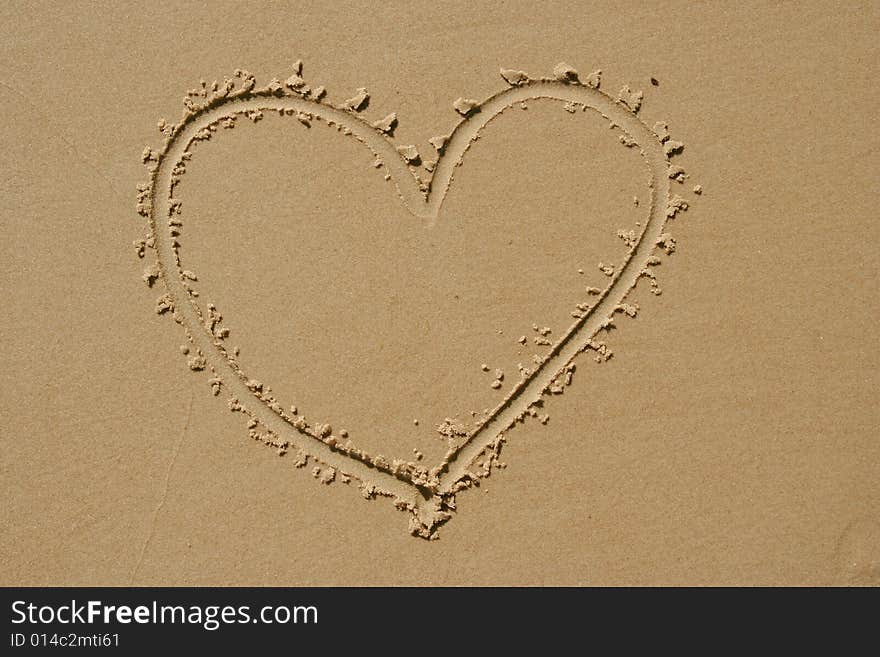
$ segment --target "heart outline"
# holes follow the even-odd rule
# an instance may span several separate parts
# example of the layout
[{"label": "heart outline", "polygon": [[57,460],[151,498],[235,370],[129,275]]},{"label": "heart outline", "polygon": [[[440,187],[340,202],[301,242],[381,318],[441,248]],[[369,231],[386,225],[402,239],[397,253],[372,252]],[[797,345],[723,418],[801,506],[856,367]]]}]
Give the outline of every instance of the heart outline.
[{"label": "heart outline", "polygon": [[[469,470],[476,458],[490,449],[498,451],[506,433],[544,393],[579,353],[593,347],[593,339],[607,324],[641,278],[647,274],[668,219],[688,206],[671,198],[669,157],[682,146],[667,147],[668,133],[651,128],[638,117],[638,102],[633,109],[626,101],[627,86],[616,100],[593,84],[583,84],[576,78],[523,78],[478,104],[478,111],[465,113],[439,149],[433,178],[425,191],[390,137],[350,108],[333,104],[275,80],[258,89],[250,73],[236,71],[243,84],[237,89],[228,78],[223,86],[203,87],[204,104],[189,103],[179,124],[160,128],[167,137],[159,153],[145,148],[143,159],[150,172],[150,181],[138,188],[138,212],[148,220],[148,239],[140,241],[139,254],[143,257],[144,245],[156,250],[156,264],[144,274],[148,283],[161,278],[166,290],[156,309],[161,313],[170,310],[214,378],[231,391],[230,408],[244,413],[281,440],[273,446],[295,445],[300,453],[361,481],[365,496],[386,495],[394,498],[397,507],[411,512],[410,532],[425,538],[436,538],[436,529],[450,518],[456,492],[470,486],[475,476]],[[642,230],[625,259],[592,306],[566,330],[532,372],[513,387],[484,420],[428,472],[392,466],[356,448],[332,443],[285,412],[273,397],[248,378],[216,333],[197,302],[177,252],[180,203],[174,199],[174,189],[192,152],[190,148],[223,119],[255,112],[278,111],[339,126],[366,146],[387,169],[400,199],[413,215],[435,222],[458,165],[482,128],[514,104],[545,98],[594,111],[621,129],[631,144],[637,145],[650,173],[650,202]],[[167,232],[160,228],[159,216],[168,218]],[[254,398],[257,411],[241,402]]]}]

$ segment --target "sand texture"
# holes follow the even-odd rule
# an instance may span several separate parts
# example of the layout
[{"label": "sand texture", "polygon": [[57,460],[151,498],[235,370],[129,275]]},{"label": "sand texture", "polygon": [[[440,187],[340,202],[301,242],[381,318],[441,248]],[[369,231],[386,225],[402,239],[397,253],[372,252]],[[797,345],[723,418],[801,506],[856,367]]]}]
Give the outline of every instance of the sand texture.
[{"label": "sand texture", "polygon": [[2,584],[257,584],[814,584],[880,585],[880,413],[877,409],[878,252],[874,245],[879,137],[873,128],[880,7],[874,2],[839,11],[821,5],[582,4],[488,8],[462,3],[246,6],[217,4],[6,5],[2,10],[2,146],[4,367],[2,389]]}]

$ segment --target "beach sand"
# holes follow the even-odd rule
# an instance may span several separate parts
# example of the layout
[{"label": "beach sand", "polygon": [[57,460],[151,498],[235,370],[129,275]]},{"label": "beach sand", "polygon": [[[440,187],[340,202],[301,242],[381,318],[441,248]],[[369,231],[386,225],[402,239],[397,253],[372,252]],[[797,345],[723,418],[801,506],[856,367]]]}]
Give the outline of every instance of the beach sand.
[{"label": "beach sand", "polygon": [[663,1],[639,8],[613,3],[487,8],[461,3],[244,6],[233,4],[4,5],[0,35],[3,164],[0,168],[3,368],[0,397],[3,456],[0,582],[5,585],[374,585],[880,584],[880,414],[877,409],[878,252],[874,244],[879,139],[875,127],[878,4],[852,5],[845,13],[821,4],[708,6]]}]

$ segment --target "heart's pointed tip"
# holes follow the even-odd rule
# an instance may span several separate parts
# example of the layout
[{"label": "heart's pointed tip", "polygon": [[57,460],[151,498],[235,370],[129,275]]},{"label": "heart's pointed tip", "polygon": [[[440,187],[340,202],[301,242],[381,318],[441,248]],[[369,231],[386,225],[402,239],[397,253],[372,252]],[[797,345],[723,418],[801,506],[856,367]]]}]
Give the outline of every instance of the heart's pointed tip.
[{"label": "heart's pointed tip", "polygon": [[409,530],[411,534],[428,540],[435,540],[439,539],[438,529],[452,518],[452,513],[449,509],[455,508],[447,503],[445,498],[436,493],[431,497],[426,499],[411,509],[412,515],[409,522]]}]

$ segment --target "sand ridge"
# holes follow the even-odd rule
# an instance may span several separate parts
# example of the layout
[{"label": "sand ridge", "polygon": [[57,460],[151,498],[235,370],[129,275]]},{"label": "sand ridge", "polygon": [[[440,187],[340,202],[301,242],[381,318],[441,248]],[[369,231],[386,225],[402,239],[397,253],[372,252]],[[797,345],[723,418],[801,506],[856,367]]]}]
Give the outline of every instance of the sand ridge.
[{"label": "sand ridge", "polygon": [[[665,230],[668,220],[688,209],[688,199],[671,192],[671,182],[683,183],[689,175],[670,161],[685,145],[672,139],[664,121],[649,126],[639,116],[643,94],[625,86],[614,96],[601,89],[601,71],[593,72],[582,81],[574,67],[561,62],[550,77],[534,78],[522,71],[500,69],[507,88],[482,101],[461,97],[451,104],[461,120],[449,133],[428,140],[436,152],[427,157],[411,144],[394,144],[393,137],[398,120],[396,113],[370,120],[362,114],[369,106],[369,92],[363,87],[337,105],[328,100],[326,88],[309,84],[303,76],[302,63],[297,61],[289,77],[258,87],[254,75],[239,69],[232,78],[202,85],[185,96],[183,116],[176,125],[161,120],[158,126],[165,139],[161,149],[146,148],[141,156],[151,175],[148,182],[138,187],[137,212],[148,220],[147,235],[135,243],[138,256],[145,259],[149,248],[156,257],[143,272],[144,281],[152,287],[161,280],[164,291],[155,303],[158,314],[172,316],[185,330],[188,343],[181,349],[193,372],[207,372],[213,395],[226,394],[229,409],[247,415],[250,436],[283,454],[294,451],[294,464],[300,468],[314,460],[312,474],[323,483],[358,481],[363,497],[387,496],[393,498],[397,507],[411,513],[410,532],[424,538],[437,538],[436,529],[453,515],[457,492],[475,485],[493,470],[509,429],[531,416],[546,424],[547,416],[539,412],[544,394],[559,394],[573,381],[576,355],[591,350],[599,362],[612,354],[598,334],[611,328],[617,315],[636,316],[639,306],[628,297],[640,279],[649,279],[652,293],[661,293],[653,269],[660,263],[659,252],[672,253],[677,243]],[[512,107],[523,107],[537,98],[560,102],[566,112],[595,112],[618,132],[621,145],[639,150],[648,171],[649,202],[638,232],[620,229],[618,236],[630,250],[622,262],[597,264],[609,281],[604,289],[587,288],[585,300],[571,311],[573,323],[554,337],[549,329],[535,326],[534,343],[550,349],[527,367],[520,363],[518,380],[500,402],[481,416],[475,429],[468,430],[451,418],[436,429],[449,440],[449,449],[441,462],[431,467],[415,461],[388,458],[359,449],[348,433],[327,423],[309,423],[298,407],[285,408],[274,396],[270,386],[239,367],[237,347],[228,346],[229,331],[216,305],[199,305],[198,274],[183,267],[178,250],[183,229],[182,206],[174,191],[184,180],[187,162],[217,134],[243,118],[258,122],[266,111],[294,118],[306,127],[320,121],[361,142],[375,156],[374,167],[389,181],[407,209],[429,226],[440,219],[442,203],[467,150],[488,123]],[[490,386],[499,390],[506,373],[496,368]]]}]

